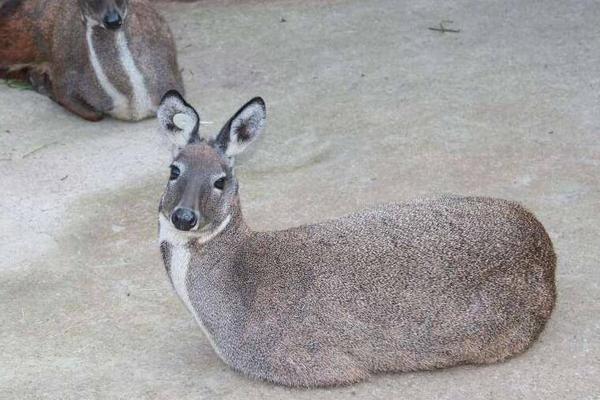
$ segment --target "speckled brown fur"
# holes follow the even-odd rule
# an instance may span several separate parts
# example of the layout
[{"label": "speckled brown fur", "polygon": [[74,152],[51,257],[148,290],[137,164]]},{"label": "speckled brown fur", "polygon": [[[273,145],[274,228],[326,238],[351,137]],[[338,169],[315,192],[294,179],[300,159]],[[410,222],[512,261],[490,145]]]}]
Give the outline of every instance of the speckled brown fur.
[{"label": "speckled brown fur", "polygon": [[[217,144],[224,140],[221,133],[214,142],[198,140],[192,132],[190,144],[179,149],[173,161],[186,171],[168,186],[161,202],[161,245],[167,259],[178,246],[190,254],[185,283],[193,313],[203,326],[220,357],[233,368],[249,376],[285,385],[303,387],[341,385],[356,382],[378,372],[427,370],[465,364],[485,364],[501,361],[524,351],[535,341],[552,313],[556,292],[554,280],[556,260],[551,241],[543,227],[530,212],[517,203],[493,198],[449,196],[379,206],[337,219],[275,232],[256,232],[247,227],[242,216],[236,180],[227,158]],[[232,220],[223,231],[204,244],[194,232],[172,233],[171,239],[162,230],[173,230],[168,218],[183,194],[199,184],[199,211],[215,227],[229,215]],[[222,193],[211,193],[211,178],[226,173],[229,179]],[[169,116],[159,116],[165,128]]]},{"label": "speckled brown fur", "polygon": [[7,0],[0,7],[0,67],[5,69],[12,65],[21,64],[32,64],[44,61],[47,57],[46,52],[51,39],[50,32],[52,25],[50,19],[45,17],[56,7],[52,3],[45,5],[38,1],[14,0]]},{"label": "speckled brown fur", "polygon": [[100,86],[98,77],[92,68],[86,37],[86,28],[78,0],[9,0],[0,7],[0,76],[29,79],[36,90],[48,95],[69,110],[88,120],[97,120],[108,114],[121,119],[135,120],[149,116],[156,109],[162,95],[170,89],[184,90],[177,61],[174,40],[167,24],[146,0],[129,0],[127,16],[122,27],[114,31],[96,26],[93,30],[93,38],[99,60],[110,83],[132,102],[132,85],[120,64],[115,45],[115,35],[119,32],[124,32],[133,58],[144,80],[153,110],[149,113],[125,115],[115,115],[112,97]]}]

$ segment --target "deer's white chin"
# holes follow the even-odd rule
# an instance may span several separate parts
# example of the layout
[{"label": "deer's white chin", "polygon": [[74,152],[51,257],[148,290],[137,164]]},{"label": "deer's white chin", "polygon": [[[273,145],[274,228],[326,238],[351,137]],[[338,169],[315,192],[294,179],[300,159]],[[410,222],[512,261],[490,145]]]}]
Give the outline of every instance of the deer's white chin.
[{"label": "deer's white chin", "polygon": [[219,234],[226,228],[229,223],[231,219],[231,215],[229,215],[214,229],[210,229],[212,224],[209,224],[206,230],[204,229],[197,231],[198,235],[197,238],[197,242],[201,244],[209,241]]},{"label": "deer's white chin", "polygon": [[213,228],[213,224],[209,224],[199,230],[182,231],[177,229],[167,217],[161,212],[159,215],[159,242],[166,241],[170,242],[172,244],[182,244],[191,241],[195,241],[199,244],[206,243],[211,240],[224,230],[228,225],[231,219],[231,215],[229,215],[215,228]]},{"label": "deer's white chin", "polygon": [[103,28],[101,29],[106,29],[106,28],[103,23],[96,20],[90,17],[86,16],[82,16],[85,26],[88,27],[92,28],[97,26]]}]

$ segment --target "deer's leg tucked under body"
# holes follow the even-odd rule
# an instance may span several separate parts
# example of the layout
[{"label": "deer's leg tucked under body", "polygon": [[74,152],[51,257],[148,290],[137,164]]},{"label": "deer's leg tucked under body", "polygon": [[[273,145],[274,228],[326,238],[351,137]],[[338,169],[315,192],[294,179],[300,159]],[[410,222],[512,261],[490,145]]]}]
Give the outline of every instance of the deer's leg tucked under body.
[{"label": "deer's leg tucked under body", "polygon": [[104,114],[98,111],[97,111],[84,101],[75,93],[74,93],[56,88],[50,97],[65,108],[70,111],[76,114],[82,118],[94,122],[103,119]]},{"label": "deer's leg tucked under body", "polygon": [[53,98],[52,82],[50,76],[50,69],[48,63],[44,63],[31,67],[27,72],[27,78],[29,82],[35,90],[39,93],[49,97]]}]

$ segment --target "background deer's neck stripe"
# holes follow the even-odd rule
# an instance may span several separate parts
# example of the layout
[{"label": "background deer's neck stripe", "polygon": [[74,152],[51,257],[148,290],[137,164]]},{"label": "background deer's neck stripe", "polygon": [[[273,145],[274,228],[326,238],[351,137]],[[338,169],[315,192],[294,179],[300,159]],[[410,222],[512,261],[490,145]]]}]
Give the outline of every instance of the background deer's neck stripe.
[{"label": "background deer's neck stripe", "polygon": [[104,71],[96,53],[93,41],[93,29],[94,25],[87,20],[86,27],[86,37],[91,64],[97,79],[104,92],[112,99],[113,105],[113,109],[116,113],[120,110],[126,110],[128,107],[128,99],[120,92],[119,92],[109,80]]},{"label": "background deer's neck stripe", "polygon": [[133,109],[132,111],[135,115],[136,119],[144,117],[152,107],[150,101],[150,97],[147,90],[143,76],[137,67],[128,46],[127,39],[123,30],[120,30],[117,34],[116,42],[120,61],[127,75],[133,91],[132,96]]}]

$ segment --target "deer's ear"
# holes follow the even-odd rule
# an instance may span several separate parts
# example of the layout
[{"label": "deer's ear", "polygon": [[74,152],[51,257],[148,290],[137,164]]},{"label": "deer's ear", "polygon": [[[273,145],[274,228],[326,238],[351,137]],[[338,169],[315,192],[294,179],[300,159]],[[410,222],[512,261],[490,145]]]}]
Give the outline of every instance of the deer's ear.
[{"label": "deer's ear", "polygon": [[170,90],[162,98],[157,112],[157,116],[162,132],[168,139],[172,147],[171,149],[174,155],[176,154],[184,147],[188,144],[198,142],[201,140],[198,133],[200,120],[199,116],[195,109],[184,100],[180,93],[175,90]]},{"label": "deer's ear", "polygon": [[264,129],[266,121],[266,108],[264,100],[259,97],[255,97],[239,109],[229,121],[223,127],[215,140],[215,145],[219,147],[227,157],[232,157],[240,153],[261,134]]}]

